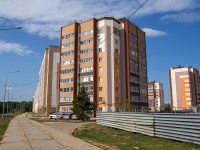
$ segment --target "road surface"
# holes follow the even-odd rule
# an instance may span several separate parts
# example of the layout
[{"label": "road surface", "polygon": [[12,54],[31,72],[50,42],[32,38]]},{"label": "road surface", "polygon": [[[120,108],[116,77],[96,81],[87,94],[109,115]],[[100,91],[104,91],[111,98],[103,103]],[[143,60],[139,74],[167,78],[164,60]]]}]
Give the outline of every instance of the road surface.
[{"label": "road surface", "polygon": [[57,130],[55,129],[38,122],[28,119],[25,114],[23,114],[12,119],[6,132],[3,139],[0,144],[0,150],[100,150],[100,148],[98,148],[80,139],[76,138],[71,135],[61,131],[62,130]]}]

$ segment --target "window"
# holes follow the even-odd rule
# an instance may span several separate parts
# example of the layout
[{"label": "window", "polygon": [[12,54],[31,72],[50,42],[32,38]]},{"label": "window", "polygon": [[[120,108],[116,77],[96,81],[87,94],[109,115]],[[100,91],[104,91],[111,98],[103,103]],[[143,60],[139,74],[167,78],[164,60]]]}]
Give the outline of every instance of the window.
[{"label": "window", "polygon": [[92,52],[94,50],[91,48],[85,48],[87,49],[82,49],[80,50],[80,54],[84,54]]},{"label": "window", "polygon": [[63,44],[62,43],[62,48],[73,46],[74,46],[74,41],[70,42],[67,43]]},{"label": "window", "polygon": [[137,83],[139,83],[139,79],[135,77],[131,76],[130,77],[130,82]]},{"label": "window", "polygon": [[81,59],[80,58],[80,63],[84,63],[93,61],[93,57],[89,57]]},{"label": "window", "polygon": [[93,90],[93,86],[85,86],[85,91],[88,92],[92,92]]},{"label": "window", "polygon": [[115,49],[115,53],[119,54],[119,51],[116,47]]},{"label": "window", "polygon": [[102,97],[99,97],[98,100],[100,102],[102,102]]},{"label": "window", "polygon": [[81,73],[88,72],[92,72],[93,71],[93,67],[91,66],[92,67],[88,67],[80,68],[79,71]]},{"label": "window", "polygon": [[119,63],[119,59],[117,58],[115,58],[115,63],[118,64]]},{"label": "window", "polygon": [[103,108],[102,110],[102,107],[99,107],[98,110],[100,112],[102,112]]},{"label": "window", "polygon": [[102,40],[101,38],[99,39],[98,39],[97,43],[100,44],[101,44]]},{"label": "window", "polygon": [[99,48],[98,51],[100,54],[102,52],[102,48]]},{"label": "window", "polygon": [[119,112],[120,110],[120,108],[118,107],[116,107],[116,112]]},{"label": "window", "polygon": [[60,83],[62,84],[63,83],[68,83],[73,82],[73,78],[67,78],[63,79],[60,79]]},{"label": "window", "polygon": [[93,33],[93,30],[91,29],[83,32],[81,32],[80,36],[83,36],[88,35]]},{"label": "window", "polygon": [[83,76],[79,78],[79,81],[82,82],[89,82],[93,81],[93,76]]},{"label": "window", "polygon": [[98,72],[102,72],[102,67],[99,67],[98,70]]},{"label": "window", "polygon": [[99,92],[101,92],[102,91],[102,87],[99,87]]},{"label": "window", "polygon": [[71,38],[74,36],[74,33],[72,33],[62,36],[62,40],[66,39]]},{"label": "window", "polygon": [[71,64],[75,63],[74,62],[74,60],[72,59],[70,60],[61,61],[61,66]]},{"label": "window", "polygon": [[119,73],[119,68],[116,68],[116,72]]},{"label": "window", "polygon": [[102,77],[99,77],[98,80],[100,82],[102,82]]},{"label": "window", "polygon": [[120,92],[120,88],[118,87],[116,87],[116,92]]},{"label": "window", "polygon": [[116,77],[116,82],[120,82],[120,81],[119,77]]},{"label": "window", "polygon": [[139,87],[131,86],[131,92],[134,92],[139,93]]},{"label": "window", "polygon": [[63,52],[61,53],[61,57],[72,55],[74,54],[74,50],[69,50],[71,51]]},{"label": "window", "polygon": [[60,88],[60,92],[62,93],[63,92],[73,92],[73,87],[69,87],[67,88]]},{"label": "window", "polygon": [[100,34],[104,31],[102,29],[98,29],[97,34]]},{"label": "window", "polygon": [[118,97],[116,97],[116,102],[120,102],[120,98]]},{"label": "window", "polygon": [[99,59],[99,62],[102,62],[102,57],[99,57],[98,61]]},{"label": "window", "polygon": [[93,42],[93,39],[91,38],[89,39],[85,39],[87,40],[80,41],[80,45],[88,44]]},{"label": "window", "polygon": [[64,70],[62,70],[59,72],[62,74],[67,74],[75,72],[74,71],[74,69],[72,68]]},{"label": "window", "polygon": [[60,102],[72,102],[73,100],[73,98],[71,97],[60,97]]},{"label": "window", "polygon": [[115,39],[115,44],[118,45],[118,41],[119,40]]},{"label": "window", "polygon": [[119,36],[119,31],[115,30],[114,29],[114,34]]}]

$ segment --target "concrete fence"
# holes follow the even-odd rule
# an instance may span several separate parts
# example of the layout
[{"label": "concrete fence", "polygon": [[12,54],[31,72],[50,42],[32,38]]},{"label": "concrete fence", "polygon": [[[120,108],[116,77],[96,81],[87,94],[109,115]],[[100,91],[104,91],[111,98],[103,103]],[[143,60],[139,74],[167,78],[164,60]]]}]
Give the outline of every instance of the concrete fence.
[{"label": "concrete fence", "polygon": [[123,130],[142,134],[152,136],[165,138],[180,141],[195,143],[200,145],[200,114],[194,114],[172,113],[163,113],[147,114],[125,113],[127,112],[113,113],[109,113],[103,112],[101,113],[97,113],[97,124],[105,125],[106,126]]}]

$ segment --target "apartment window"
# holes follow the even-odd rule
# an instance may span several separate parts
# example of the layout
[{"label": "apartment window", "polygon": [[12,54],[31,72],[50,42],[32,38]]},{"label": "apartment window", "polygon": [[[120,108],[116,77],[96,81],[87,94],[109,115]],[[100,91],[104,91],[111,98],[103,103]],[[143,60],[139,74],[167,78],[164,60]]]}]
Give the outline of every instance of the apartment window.
[{"label": "apartment window", "polygon": [[101,92],[102,91],[102,87],[99,87],[99,92]]},{"label": "apartment window", "polygon": [[72,55],[74,54],[74,50],[69,50],[71,51],[63,52],[61,53],[61,57]]},{"label": "apartment window", "polygon": [[102,107],[99,107],[98,110],[100,112],[102,112],[103,108],[102,110]]},{"label": "apartment window", "polygon": [[102,40],[101,38],[99,39],[98,39],[97,43],[100,44],[101,44]]},{"label": "apartment window", "polygon": [[140,93],[147,94],[147,90],[145,89],[140,89]]},{"label": "apartment window", "polygon": [[115,30],[114,29],[114,34],[119,36],[119,31]]},{"label": "apartment window", "polygon": [[85,39],[87,40],[80,41],[80,45],[88,44],[93,42],[93,39],[91,38],[89,39]]},{"label": "apartment window", "polygon": [[131,86],[131,92],[134,92],[139,93],[139,87]]},{"label": "apartment window", "polygon": [[83,32],[82,31],[80,35],[83,36],[88,35],[93,33],[93,30],[92,29],[88,30]]},{"label": "apartment window", "polygon": [[72,102],[73,100],[73,98],[71,97],[60,97],[60,102]]},{"label": "apartment window", "polygon": [[61,66],[71,64],[75,63],[74,62],[74,60],[72,59],[70,60],[61,61]]},{"label": "apartment window", "polygon": [[116,82],[120,82],[120,81],[119,77],[116,77]]},{"label": "apartment window", "polygon": [[119,73],[119,68],[116,68],[116,72]]},{"label": "apartment window", "polygon": [[72,33],[62,36],[62,40],[74,37],[74,33]]},{"label": "apartment window", "polygon": [[92,92],[93,90],[93,86],[85,86],[85,91],[88,92]]},{"label": "apartment window", "polygon": [[73,92],[73,87],[69,87],[67,88],[61,88],[60,90],[61,94],[63,92]]},{"label": "apartment window", "polygon": [[118,97],[116,97],[116,102],[120,102],[120,98]]},{"label": "apartment window", "polygon": [[102,29],[98,29],[97,34],[102,34],[103,29],[102,31]]},{"label": "apartment window", "polygon": [[130,82],[137,83],[139,83],[139,79],[135,77],[131,76],[130,77]]},{"label": "apartment window", "polygon": [[98,80],[100,82],[102,82],[102,77],[99,77]]},{"label": "apartment window", "polygon": [[86,57],[88,58],[84,58],[80,59],[80,63],[85,63],[93,61],[93,57]]},{"label": "apartment window", "polygon": [[118,64],[119,63],[119,59],[117,58],[115,58],[115,63]]},{"label": "apartment window", "polygon": [[131,102],[139,102],[139,97],[137,96],[131,96]]},{"label": "apartment window", "polygon": [[62,84],[63,83],[68,83],[73,82],[73,78],[67,78],[63,79],[60,79],[60,83]]},{"label": "apartment window", "polygon": [[92,72],[93,71],[93,67],[91,66],[92,67],[88,67],[80,68],[79,71],[81,73],[88,72]]},{"label": "apartment window", "polygon": [[74,69],[72,68],[64,70],[62,70],[59,72],[62,74],[67,74],[75,72],[74,71]]},{"label": "apartment window", "polygon": [[98,61],[99,59],[99,62],[102,62],[102,57],[99,57]]},{"label": "apartment window", "polygon": [[118,45],[118,41],[119,40],[115,39],[115,44]]},{"label": "apartment window", "polygon": [[119,54],[119,51],[116,47],[115,49],[115,53]]},{"label": "apartment window", "polygon": [[116,92],[120,92],[120,88],[118,87],[116,87]]},{"label": "apartment window", "polygon": [[98,72],[102,72],[102,67],[99,67],[98,70]]},{"label": "apartment window", "polygon": [[91,48],[85,48],[87,49],[82,49],[80,50],[80,54],[86,54],[92,52],[94,50]]},{"label": "apartment window", "polygon": [[79,80],[81,82],[89,82],[93,81],[93,76],[82,76],[84,77],[80,77]]},{"label": "apartment window", "polygon": [[99,48],[98,51],[100,54],[102,52],[102,48]]},{"label": "apartment window", "polygon": [[102,97],[99,97],[98,100],[100,102],[102,102]]},{"label": "apartment window", "polygon": [[73,46],[74,46],[74,41],[70,42],[67,43],[63,44],[62,43],[62,48]]},{"label": "apartment window", "polygon": [[119,112],[120,110],[120,108],[118,107],[116,107],[116,112]]}]

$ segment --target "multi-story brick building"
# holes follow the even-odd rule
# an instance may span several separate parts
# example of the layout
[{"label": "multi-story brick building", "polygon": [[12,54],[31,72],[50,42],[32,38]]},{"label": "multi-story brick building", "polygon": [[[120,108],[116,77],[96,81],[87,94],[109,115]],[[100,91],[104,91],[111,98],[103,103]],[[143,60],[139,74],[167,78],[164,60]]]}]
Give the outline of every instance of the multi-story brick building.
[{"label": "multi-story brick building", "polygon": [[148,102],[149,110],[152,111],[159,111],[164,110],[164,97],[163,84],[158,82],[154,82],[156,81],[152,82],[149,82],[148,85]]},{"label": "multi-story brick building", "polygon": [[170,78],[170,83],[171,99],[171,103],[173,107],[174,110],[178,110],[187,109],[192,106],[198,106],[200,103],[200,74],[198,70],[194,68],[190,67],[186,67],[178,66],[179,67],[170,68],[169,72]]},{"label": "multi-story brick building", "polygon": [[34,112],[39,113],[43,115],[48,115],[48,114],[56,111],[56,104],[58,101],[58,95],[59,97],[58,90],[58,78],[57,73],[59,65],[58,66],[60,59],[60,47],[58,46],[48,46],[50,47],[46,48],[41,66],[39,73],[39,80],[35,94],[33,98],[33,108]]},{"label": "multi-story brick building", "polygon": [[148,109],[147,92],[147,71],[146,52],[145,33],[134,24],[124,18],[117,20],[111,17],[104,17],[99,19],[94,18],[80,23],[76,22],[61,27],[61,55],[60,60],[61,64],[60,69],[60,112],[66,112],[71,111],[72,103],[76,96],[80,87],[85,86],[90,98],[96,105],[97,110],[109,112],[114,111],[121,111],[121,107],[124,99],[128,98],[130,106],[129,111],[135,110],[140,111]]}]

